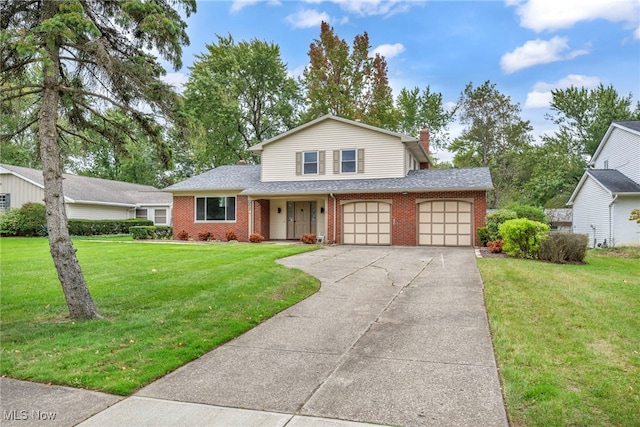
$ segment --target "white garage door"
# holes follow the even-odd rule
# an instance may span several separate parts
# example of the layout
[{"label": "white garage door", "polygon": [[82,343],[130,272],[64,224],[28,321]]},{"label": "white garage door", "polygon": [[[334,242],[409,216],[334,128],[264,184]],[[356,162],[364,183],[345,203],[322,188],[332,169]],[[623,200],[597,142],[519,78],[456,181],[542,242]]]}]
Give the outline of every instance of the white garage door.
[{"label": "white garage door", "polygon": [[343,244],[378,245],[391,245],[391,206],[389,203],[373,201],[355,202],[343,205]]},{"label": "white garage door", "polygon": [[452,200],[443,200],[441,201],[429,201],[423,202],[418,205],[418,245],[447,246],[469,246],[473,245],[472,208],[471,202]]}]

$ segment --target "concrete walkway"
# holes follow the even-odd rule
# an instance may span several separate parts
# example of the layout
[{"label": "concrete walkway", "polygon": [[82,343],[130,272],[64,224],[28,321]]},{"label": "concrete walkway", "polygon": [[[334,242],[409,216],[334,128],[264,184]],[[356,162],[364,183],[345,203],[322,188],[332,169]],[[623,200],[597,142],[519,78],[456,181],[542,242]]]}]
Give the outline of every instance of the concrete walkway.
[{"label": "concrete walkway", "polygon": [[[483,300],[482,287],[472,248],[445,248],[357,247],[339,246],[286,258],[281,263],[309,272],[323,280],[318,293],[237,338],[142,389],[132,397],[124,399],[98,393],[92,394],[106,410],[90,409],[80,426],[158,425],[225,426],[355,426],[367,423],[408,426],[507,426],[506,419]],[[26,383],[2,379],[2,409],[49,409],[46,398],[6,405],[7,386],[19,389]]]}]

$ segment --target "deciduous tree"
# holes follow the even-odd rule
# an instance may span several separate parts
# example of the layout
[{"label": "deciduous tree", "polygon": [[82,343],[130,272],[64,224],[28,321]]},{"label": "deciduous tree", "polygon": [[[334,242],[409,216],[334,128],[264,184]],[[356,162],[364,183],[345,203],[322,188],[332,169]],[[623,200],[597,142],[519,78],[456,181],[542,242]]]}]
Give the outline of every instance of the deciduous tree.
[{"label": "deciduous tree", "polygon": [[577,155],[588,157],[593,155],[611,123],[615,121],[636,120],[640,119],[640,102],[632,109],[632,95],[620,96],[613,86],[605,86],[601,84],[597,88],[591,89],[571,87],[566,89],[552,90],[552,97],[551,108],[553,113],[547,117],[559,126],[557,138],[562,139],[571,144],[573,152]]},{"label": "deciduous tree", "polygon": [[455,153],[454,162],[455,167],[489,167],[495,188],[493,200],[489,201],[491,206],[496,207],[503,201],[507,201],[507,195],[517,188],[526,172],[520,167],[525,165],[520,162],[522,155],[530,146],[532,138],[530,134],[532,128],[529,122],[521,119],[519,104],[513,103],[510,97],[499,92],[495,85],[487,81],[476,88],[470,82],[465,88],[458,101],[459,120],[465,127],[461,136],[455,139],[449,149]]},{"label": "deciduous tree", "polygon": [[[195,0],[135,0],[113,1],[83,0],[45,0],[35,1],[14,0],[3,2],[0,18],[0,60],[2,100],[3,107],[14,100],[26,96],[34,96],[37,104],[21,116],[22,123],[2,138],[6,140],[32,128],[37,132],[44,179],[44,195],[51,252],[72,318],[100,318],[81,270],[68,232],[62,181],[61,148],[69,138],[86,138],[84,131],[92,129],[108,138],[110,127],[90,119],[101,116],[110,126],[119,126],[103,113],[109,107],[116,108],[129,116],[151,140],[160,142],[161,126],[155,119],[160,116],[172,120],[172,112],[179,101],[172,88],[160,80],[165,71],[159,64],[151,49],[177,68],[181,66],[182,45],[188,42],[185,23],[173,5],[181,7],[187,16],[196,10]],[[21,84],[27,72],[35,72],[38,77],[28,84]]]},{"label": "deciduous tree", "polygon": [[331,114],[376,126],[391,129],[397,126],[397,117],[394,110],[392,91],[388,83],[386,59],[378,54],[371,56],[369,38],[366,32],[355,36],[352,50],[344,39],[340,39],[328,23],[322,21],[320,37],[312,42],[308,53],[310,61],[303,74],[301,81],[305,91],[307,110],[304,116],[305,122],[326,114]]},{"label": "deciduous tree", "polygon": [[206,45],[207,52],[199,55],[193,65],[185,90],[186,106],[190,115],[202,125],[203,137],[198,145],[196,158],[205,162],[198,165],[199,169],[235,163],[239,160],[257,161],[258,159],[247,149],[251,146],[285,131],[298,124],[301,99],[299,88],[294,78],[287,74],[286,64],[281,60],[279,45],[258,40],[235,42],[232,37],[217,36],[217,43]]},{"label": "deciduous tree", "polygon": [[437,92],[432,92],[429,85],[421,92],[417,86],[410,90],[403,88],[396,99],[396,107],[398,118],[398,124],[397,129],[399,132],[414,136],[419,134],[420,129],[425,128],[429,130],[430,138],[430,144],[437,149],[443,149],[447,147],[449,139],[448,136],[448,126],[455,117],[456,109],[448,110],[444,106],[442,94]]}]

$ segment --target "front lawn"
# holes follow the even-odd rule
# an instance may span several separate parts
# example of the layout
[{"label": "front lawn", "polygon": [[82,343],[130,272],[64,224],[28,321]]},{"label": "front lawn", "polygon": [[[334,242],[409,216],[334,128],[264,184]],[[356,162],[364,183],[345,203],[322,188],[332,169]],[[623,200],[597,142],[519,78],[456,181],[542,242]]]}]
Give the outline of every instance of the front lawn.
[{"label": "front lawn", "polygon": [[69,385],[125,395],[209,351],[317,291],[319,284],[318,280],[302,272],[286,268],[274,262],[278,258],[313,250],[314,246],[250,244],[164,244],[132,242],[102,242],[80,239],[74,241],[80,263],[99,311],[106,319],[95,321],[71,321],[49,252],[47,239],[3,238],[0,243],[0,374],[15,378]]},{"label": "front lawn", "polygon": [[485,285],[485,297],[497,360],[504,389],[508,413],[513,426],[588,426],[595,425],[640,426],[640,261],[637,250],[622,251],[590,251],[585,265],[558,265],[533,261],[499,258],[477,260]]}]

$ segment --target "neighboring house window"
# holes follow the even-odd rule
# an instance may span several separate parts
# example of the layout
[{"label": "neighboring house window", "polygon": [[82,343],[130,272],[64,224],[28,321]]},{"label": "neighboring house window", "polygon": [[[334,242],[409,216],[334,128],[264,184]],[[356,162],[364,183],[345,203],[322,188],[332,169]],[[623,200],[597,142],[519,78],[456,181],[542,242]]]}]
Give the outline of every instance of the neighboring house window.
[{"label": "neighboring house window", "polygon": [[303,174],[318,174],[318,154],[317,150],[312,152],[303,152]]},{"label": "neighboring house window", "polygon": [[154,214],[154,223],[157,224],[167,224],[167,210],[165,209],[155,209]]},{"label": "neighboring house window", "polygon": [[11,207],[10,202],[10,194],[8,193],[4,193],[0,194],[0,210],[7,210]]},{"label": "neighboring house window", "polygon": [[136,209],[136,218],[139,219],[147,219],[147,209]]},{"label": "neighboring house window", "polygon": [[235,221],[236,217],[236,197],[196,197],[196,221]]},{"label": "neighboring house window", "polygon": [[356,149],[350,149],[348,150],[341,150],[341,173],[356,173],[357,169],[356,164],[357,163],[356,156]]},{"label": "neighboring house window", "polygon": [[604,160],[604,169],[609,169],[609,167],[608,160]]}]

